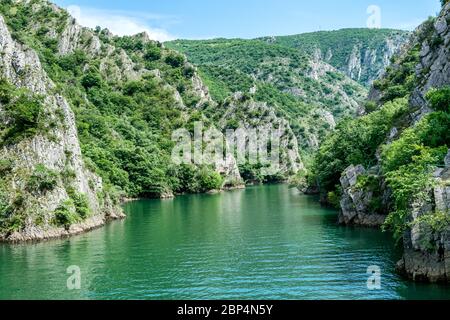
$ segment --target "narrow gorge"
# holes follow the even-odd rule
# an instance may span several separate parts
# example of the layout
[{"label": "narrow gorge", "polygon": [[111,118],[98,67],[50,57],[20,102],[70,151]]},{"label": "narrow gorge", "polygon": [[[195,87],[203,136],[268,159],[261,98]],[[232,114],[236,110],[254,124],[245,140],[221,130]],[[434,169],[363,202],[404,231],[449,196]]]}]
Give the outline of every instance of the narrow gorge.
[{"label": "narrow gorge", "polygon": [[[392,269],[415,282],[449,283],[450,275],[450,3],[444,1],[440,14],[427,20],[413,32],[389,29],[346,29],[250,39],[177,40],[162,42],[152,40],[147,32],[118,37],[104,27],[85,28],[65,10],[47,0],[1,0],[0,9],[0,239],[5,257],[11,258],[12,244],[60,239],[97,229],[113,219],[119,221],[74,240],[78,244],[95,239],[110,249],[116,247],[121,254],[129,249],[143,257],[149,251],[164,264],[170,264],[163,252],[176,253],[186,249],[185,261],[165,267],[177,278],[185,264],[198,266],[210,286],[198,289],[194,297],[201,298],[200,290],[213,294],[218,277],[207,273],[208,258],[227,270],[227,286],[235,280],[231,261],[247,272],[251,271],[239,257],[248,256],[265,271],[260,278],[269,287],[278,262],[288,258],[287,268],[307,273],[309,269],[324,273],[332,284],[331,261],[318,261],[310,246],[324,254],[328,251],[343,275],[347,267],[339,262],[339,257],[347,256],[341,263],[368,263],[377,254],[397,287],[404,284]],[[173,161],[176,148],[190,152],[198,146],[201,153],[213,148],[220,160],[213,163],[197,162],[190,157],[186,163]],[[279,150],[276,171],[261,159],[261,144],[252,145],[253,134],[265,142],[271,133],[278,143],[269,142],[269,151]],[[156,274],[151,277],[162,297],[173,298],[168,280]],[[195,261],[196,249],[210,246],[229,256],[230,261],[202,251],[206,261]],[[296,286],[283,286],[284,290],[278,297],[258,287],[259,298],[295,297]],[[247,251],[246,241],[254,241],[267,249],[271,266],[264,266],[263,249],[255,247],[255,253]],[[229,289],[219,297],[229,298],[236,294],[253,299],[251,291]],[[361,280],[353,264],[347,278],[358,292],[356,282]],[[85,248],[89,263],[99,268],[108,267],[89,259],[99,251]],[[336,286],[322,286],[327,298],[333,299]],[[133,268],[131,274],[141,286],[149,279],[139,279],[140,271]],[[142,248],[125,246],[137,239],[143,243]],[[403,297],[388,290],[380,298]],[[16,262],[3,260],[0,251],[0,268]],[[191,285],[188,278],[179,278],[185,289]],[[136,297],[134,287],[121,296]],[[236,148],[241,145],[245,151],[244,161]],[[306,298],[318,293],[308,286]],[[237,286],[253,280],[247,274]],[[141,268],[147,262],[137,259],[135,267]],[[99,293],[99,298],[110,298],[109,293]],[[16,277],[12,270],[5,283]],[[69,260],[65,253],[55,259]],[[290,260],[291,255],[303,265]]]}]

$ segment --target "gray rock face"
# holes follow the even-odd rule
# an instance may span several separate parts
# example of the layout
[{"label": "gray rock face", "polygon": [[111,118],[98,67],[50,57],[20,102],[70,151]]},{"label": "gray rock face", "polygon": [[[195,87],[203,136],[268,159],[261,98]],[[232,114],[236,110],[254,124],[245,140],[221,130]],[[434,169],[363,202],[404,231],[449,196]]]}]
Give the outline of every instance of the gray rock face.
[{"label": "gray rock face", "polygon": [[[71,187],[78,192],[87,196],[92,217],[80,224],[71,226],[72,231],[54,227],[50,223],[53,217],[55,209],[69,197],[63,181],[59,181],[56,187],[52,191],[42,195],[25,197],[25,228],[22,232],[9,235],[0,233],[0,241],[39,240],[62,236],[72,233],[78,233],[82,230],[94,228],[104,223],[108,217],[122,217],[120,210],[107,203],[100,205],[97,195],[102,191],[102,183],[101,179],[86,169],[83,162],[75,122],[75,117],[66,100],[59,95],[52,92],[55,86],[42,68],[37,54],[32,50],[20,44],[13,40],[4,21],[0,15],[0,53],[2,57],[0,61],[0,75],[16,86],[29,89],[33,93],[45,96],[44,103],[49,123],[52,120],[58,123],[57,128],[51,128],[49,135],[39,134],[32,138],[24,140],[17,144],[3,147],[0,154],[0,160],[12,160],[14,164],[13,172],[28,174],[39,164],[60,173],[68,169],[74,173],[74,177]],[[14,174],[10,182],[10,187],[19,191],[23,191],[25,186],[20,174]],[[42,215],[43,224],[37,227],[35,222],[36,215]]]},{"label": "gray rock face", "polygon": [[[403,273],[411,279],[415,281],[438,282],[448,282],[450,279],[450,230],[436,235],[428,230],[417,228],[405,234],[404,249],[404,255],[397,265],[398,270]],[[414,243],[419,243],[428,244],[428,246],[422,247],[415,247]]]},{"label": "gray rock face", "polygon": [[420,223],[419,218],[425,215],[437,214],[445,214],[450,215],[450,167],[447,162],[447,167],[436,171],[435,176],[436,182],[429,194],[429,199],[415,202],[412,206],[412,226],[411,230],[406,231],[404,237],[404,246],[405,250],[404,255],[398,266],[399,269],[412,279],[417,281],[446,282],[450,282],[450,227],[440,230],[433,230],[428,224]]},{"label": "gray rock face", "polygon": [[[285,175],[291,175],[296,173],[300,170],[304,169],[303,163],[299,155],[298,141],[290,126],[288,121],[277,116],[274,109],[269,106],[265,103],[252,101],[242,101],[242,94],[237,93],[227,106],[223,116],[219,123],[220,129],[227,129],[227,123],[231,120],[236,120],[239,124],[239,128],[248,134],[257,129],[258,136],[261,141],[268,141],[270,137],[268,135],[270,132],[274,137],[278,137],[280,145],[279,146],[280,153],[279,158],[279,168],[273,174],[279,173]],[[258,154],[258,145],[253,144],[249,146],[249,154]],[[238,114],[242,117],[237,118]]]},{"label": "gray rock face", "polygon": [[444,161],[446,167],[450,167],[450,150],[449,152],[445,158]]},{"label": "gray rock face", "polygon": [[[446,167],[442,169],[437,169],[434,175],[435,185],[429,192],[429,199],[419,204],[412,204],[412,219],[413,227],[404,234],[404,244],[405,250],[403,258],[398,264],[398,268],[413,280],[436,282],[450,282],[450,227],[442,230],[434,230],[428,225],[420,222],[419,218],[424,215],[443,214],[450,214],[450,149],[444,161]],[[450,32],[449,28],[450,14],[450,3],[447,3],[435,23],[430,37],[423,43],[420,56],[421,60],[416,69],[416,73],[421,83],[412,94],[410,102],[413,106],[420,108],[413,118],[415,122],[419,121],[423,116],[432,111],[427,104],[425,97],[430,88],[439,87],[450,84]]]},{"label": "gray rock face", "polygon": [[411,97],[410,103],[415,107],[419,107],[420,110],[414,120],[417,121],[424,115],[431,111],[428,106],[425,97],[427,92],[432,88],[438,88],[450,83],[450,28],[448,24],[450,20],[450,3],[447,3],[434,25],[433,34],[422,45],[420,56],[420,63],[416,69],[416,74],[421,84],[416,88]]},{"label": "gray rock face", "polygon": [[[386,68],[390,65],[390,61],[393,56],[398,53],[401,48],[408,40],[408,33],[402,34],[393,34],[386,38],[384,42],[378,48],[370,47],[366,47],[361,44],[356,44],[348,57],[346,57],[346,65],[338,68],[343,72],[348,76],[355,81],[362,83],[369,86],[372,82],[380,77]],[[325,53],[317,49],[314,55],[317,59],[321,59],[329,64],[334,55],[333,48],[329,48]]]},{"label": "gray rock face", "polygon": [[339,223],[349,225],[358,225],[372,227],[382,226],[387,216],[374,212],[370,209],[370,205],[374,198],[373,192],[358,186],[358,177],[368,174],[362,165],[354,166],[352,165],[345,170],[340,180],[343,191],[343,195],[341,199],[341,212],[339,216]]}]

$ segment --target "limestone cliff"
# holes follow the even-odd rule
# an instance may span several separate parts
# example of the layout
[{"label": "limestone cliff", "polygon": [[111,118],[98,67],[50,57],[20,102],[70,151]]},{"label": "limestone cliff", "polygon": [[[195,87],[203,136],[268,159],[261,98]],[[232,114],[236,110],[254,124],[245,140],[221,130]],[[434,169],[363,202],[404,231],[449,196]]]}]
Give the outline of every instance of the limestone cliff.
[{"label": "limestone cliff", "polygon": [[[45,0],[19,0],[0,3],[0,149],[0,241],[41,240],[75,234],[103,225],[109,218],[123,218],[119,203],[124,197],[172,197],[188,184],[181,168],[175,167],[170,160],[171,132],[192,123],[205,105],[215,105],[197,71],[183,55],[165,48],[163,44],[152,40],[144,33],[128,37],[117,37],[105,29],[98,28],[94,30],[82,27],[64,10]],[[237,164],[232,154],[228,153],[222,162],[213,168],[202,166],[193,169],[195,173],[193,184],[204,183],[199,187],[192,188],[195,193],[210,187],[211,172],[220,174],[225,187],[240,186],[242,182]]]},{"label": "limestone cliff", "polygon": [[[39,240],[77,233],[103,225],[108,218],[120,218],[123,214],[110,201],[107,194],[102,193],[102,180],[86,168],[82,158],[74,115],[65,98],[55,92],[55,86],[42,68],[39,58],[33,50],[13,40],[4,20],[0,15],[0,53],[2,57],[0,61],[0,77],[18,88],[28,89],[30,94],[43,96],[44,121],[46,128],[40,133],[16,143],[3,143],[1,147],[0,160],[5,165],[2,169],[2,178],[5,182],[8,195],[3,201],[10,207],[5,216],[1,217],[3,224],[7,224],[15,218],[21,221],[10,225],[0,235],[0,240],[12,241]],[[55,220],[55,212],[75,194],[86,196],[89,214],[67,228],[60,226]],[[29,181],[39,165],[56,174],[54,184],[45,190],[30,190]],[[5,125],[11,125],[11,119],[4,115],[0,120]],[[67,209],[76,214],[76,206],[69,204]],[[70,171],[70,179],[63,178]],[[2,106],[0,102],[0,114],[2,114]]]},{"label": "limestone cliff", "polygon": [[[383,224],[395,200],[391,196],[391,191],[386,183],[386,173],[381,169],[387,160],[382,155],[388,146],[402,138],[402,134],[420,127],[421,121],[429,115],[448,112],[449,99],[444,97],[440,109],[433,108],[427,96],[431,89],[446,90],[450,84],[450,25],[450,3],[447,3],[437,18],[428,20],[416,30],[409,42],[394,59],[394,63],[383,77],[374,84],[368,99],[379,105],[405,95],[409,97],[408,110],[399,118],[395,122],[376,153],[376,165],[371,168],[352,165],[343,172],[341,182],[343,193],[341,201],[342,212],[339,219],[342,223],[374,226]],[[407,220],[404,225],[403,243],[404,247],[404,256],[397,266],[401,271],[415,281],[450,282],[450,228],[448,227],[450,219],[450,170],[449,165],[450,149],[444,160],[440,158],[419,171],[403,173],[403,177],[407,174],[426,175],[427,186],[408,199],[407,208],[403,213]],[[374,191],[378,193],[376,206],[370,205],[374,198]],[[448,119],[440,123],[448,127]],[[446,150],[449,146],[444,143],[441,148]],[[444,139],[445,133],[441,133],[438,137]],[[435,171],[428,174],[430,168]],[[425,140],[433,139],[430,135]],[[444,167],[437,164],[445,163]],[[409,146],[415,142],[410,141]]]},{"label": "limestone cliff", "polygon": [[[267,105],[267,103],[257,102],[246,96],[241,93],[237,93],[232,97],[226,100],[219,110],[222,115],[219,121],[219,125],[222,130],[231,129],[236,129],[238,137],[233,136],[232,139],[241,138],[239,132],[246,133],[244,144],[247,148],[250,156],[260,154],[263,147],[262,143],[268,142],[266,147],[268,160],[272,156],[270,153],[270,141],[274,142],[279,141],[279,153],[274,160],[280,165],[262,174],[265,176],[271,176],[280,175],[285,179],[295,174],[300,170],[304,169],[304,165],[299,154],[299,145],[296,137],[287,120],[277,116],[274,108]],[[258,140],[249,143],[256,137],[252,135],[257,135]]]},{"label": "limestone cliff", "polygon": [[400,51],[402,47],[408,40],[410,33],[405,31],[384,29],[343,29],[334,31],[322,31],[289,36],[262,38],[262,40],[272,44],[278,44],[294,48],[308,52],[322,61],[334,67],[344,73],[352,79],[366,86],[370,86],[374,80],[378,79],[382,75],[384,71],[391,63],[391,58]]}]

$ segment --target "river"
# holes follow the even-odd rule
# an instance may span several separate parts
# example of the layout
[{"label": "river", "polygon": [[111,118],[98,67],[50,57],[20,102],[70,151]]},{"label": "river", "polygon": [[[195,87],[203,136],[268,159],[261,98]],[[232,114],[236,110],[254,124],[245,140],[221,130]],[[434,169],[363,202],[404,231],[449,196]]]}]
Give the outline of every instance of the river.
[{"label": "river", "polygon": [[[404,280],[395,273],[395,264],[401,253],[394,245],[392,238],[378,230],[336,226],[337,211],[321,208],[316,198],[305,196],[285,185],[267,185],[213,195],[185,195],[172,200],[144,200],[127,203],[124,208],[129,217],[123,221],[113,222],[98,230],[68,239],[50,241],[43,243],[14,245],[0,244],[0,299],[450,299],[450,287],[425,284],[415,284]],[[369,266],[378,266],[381,270],[381,289],[369,290],[367,286]],[[80,289],[68,290],[67,279],[70,284],[79,271]]]}]

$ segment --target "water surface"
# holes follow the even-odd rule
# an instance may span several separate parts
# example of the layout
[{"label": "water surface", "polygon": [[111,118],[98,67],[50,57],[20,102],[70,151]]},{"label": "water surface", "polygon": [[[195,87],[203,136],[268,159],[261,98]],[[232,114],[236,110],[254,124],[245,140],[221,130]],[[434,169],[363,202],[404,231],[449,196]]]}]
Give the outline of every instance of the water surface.
[{"label": "water surface", "polygon": [[[145,200],[128,203],[124,206],[128,216],[127,220],[112,223],[101,229],[69,239],[24,245],[0,245],[0,299],[450,299],[450,287],[433,285],[413,284],[402,279],[395,273],[395,263],[400,257],[400,251],[394,247],[392,237],[377,230],[340,227],[335,224],[337,212],[322,208],[314,197],[302,196],[295,190],[282,185],[256,187],[214,195],[189,195],[170,200]],[[382,269],[381,290],[371,291],[367,289],[367,267],[378,265]],[[81,269],[81,290],[67,290],[67,267],[75,265]]]}]

